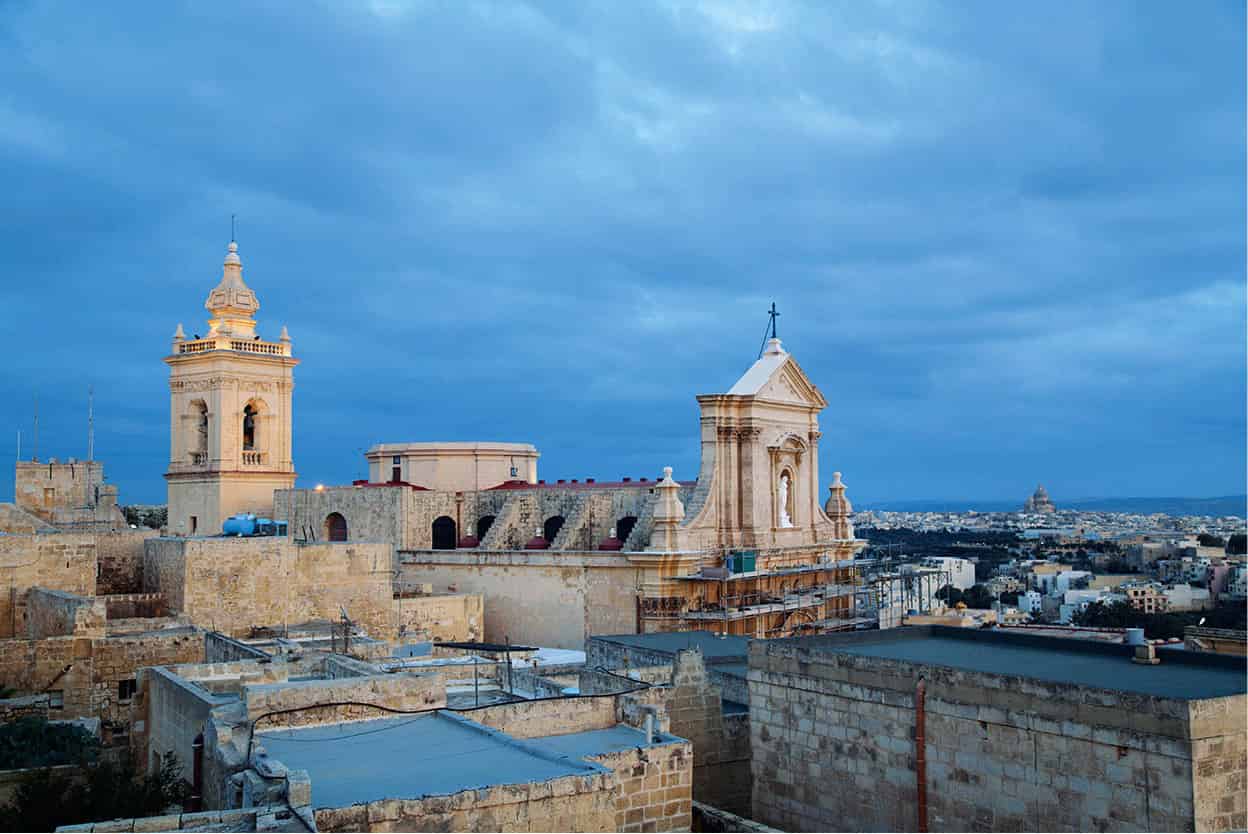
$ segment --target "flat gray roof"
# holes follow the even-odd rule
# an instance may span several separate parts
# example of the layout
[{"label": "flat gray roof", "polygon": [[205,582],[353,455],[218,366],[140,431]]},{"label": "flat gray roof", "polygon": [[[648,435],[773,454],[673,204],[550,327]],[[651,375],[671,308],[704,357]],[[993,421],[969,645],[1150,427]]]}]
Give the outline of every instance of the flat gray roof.
[{"label": "flat gray roof", "polygon": [[[291,769],[307,769],[311,780],[313,808],[338,808],[390,798],[412,799],[451,794],[473,788],[544,781],[559,777],[606,772],[602,766],[586,761],[584,757],[645,746],[644,732],[627,726],[519,741],[461,716],[439,711],[435,713],[260,732],[256,737],[270,755]],[[661,735],[657,743],[679,741],[675,736]]]},{"label": "flat gray roof", "polygon": [[605,641],[641,649],[667,653],[673,655],[678,651],[696,646],[702,649],[703,657],[709,661],[718,659],[737,658],[743,659],[747,657],[749,638],[743,636],[731,635],[722,637],[712,631],[687,631],[683,632],[661,632],[638,634],[595,636],[590,639]]},{"label": "flat gray roof", "polygon": [[508,784],[520,784],[572,775],[590,775],[602,769],[583,760],[555,757],[457,716],[440,712],[421,715],[277,730],[256,735],[269,754],[291,769],[306,769],[311,777],[313,808],[338,808],[390,798],[412,799],[457,793],[466,789]]},{"label": "flat gray roof", "polygon": [[1145,665],[1132,662],[1133,648],[1066,638],[999,633],[988,630],[934,627],[905,627],[880,631],[777,640],[778,645],[790,644],[833,653],[873,657],[994,674],[1186,700],[1227,696],[1248,692],[1245,658],[1159,650],[1160,665]]}]

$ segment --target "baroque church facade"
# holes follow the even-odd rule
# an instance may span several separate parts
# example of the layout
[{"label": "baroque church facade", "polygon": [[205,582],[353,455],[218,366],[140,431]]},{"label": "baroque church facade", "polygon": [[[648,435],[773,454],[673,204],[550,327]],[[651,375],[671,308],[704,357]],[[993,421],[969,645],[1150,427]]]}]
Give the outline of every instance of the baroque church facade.
[{"label": "baroque church facade", "polygon": [[168,532],[174,536],[218,535],[227,517],[245,511],[285,521],[296,542],[344,541],[389,543],[394,549],[393,573],[396,597],[426,589],[479,593],[486,599],[486,637],[577,648],[591,634],[697,630],[766,637],[852,628],[855,624],[853,557],[865,544],[854,537],[844,485],[836,472],[826,501],[820,501],[819,414],[829,403],[777,338],[769,340],[757,361],[725,392],[699,395],[701,463],[695,480],[677,480],[669,467],[657,478],[547,482],[538,478],[538,450],[524,443],[385,443],[366,452],[369,477],[346,485],[296,490],[291,433],[293,370],[297,362],[285,327],[277,341],[265,341],[256,331],[257,296],[244,282],[236,243],[230,242],[220,283],[208,294],[208,335],[188,338],[179,324],[169,357],[171,434]]}]

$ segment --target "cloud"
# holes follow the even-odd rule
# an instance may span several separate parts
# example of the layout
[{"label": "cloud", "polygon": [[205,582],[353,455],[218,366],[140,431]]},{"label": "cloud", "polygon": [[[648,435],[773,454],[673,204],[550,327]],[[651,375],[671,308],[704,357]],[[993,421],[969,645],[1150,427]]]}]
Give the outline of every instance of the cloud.
[{"label": "cloud", "polygon": [[261,333],[289,326],[299,356],[295,440],[300,474],[310,482],[345,481],[362,473],[361,449],[378,440],[499,439],[537,442],[548,477],[697,471],[697,393],[725,390],[755,357],[769,302],[779,303],[781,336],[832,403],[824,418],[823,470],[842,469],[856,499],[1023,496],[1040,478],[1058,495],[1214,494],[1244,491],[1244,13],[1233,3],[1145,10],[1129,2],[1070,3],[1027,16],[1014,7],[949,3],[438,3],[307,4],[295,17],[281,4],[155,4],[134,13],[48,2],[16,4],[0,23],[0,178],[0,267],[4,268],[10,361],[0,373],[0,428],[29,426],[29,398],[39,392],[43,449],[81,455],[84,387],[96,384],[97,444],[125,499],[160,500],[168,443],[163,356],[176,323],[203,330],[203,298],[218,278],[230,214],[237,214],[246,277],[261,298]]}]

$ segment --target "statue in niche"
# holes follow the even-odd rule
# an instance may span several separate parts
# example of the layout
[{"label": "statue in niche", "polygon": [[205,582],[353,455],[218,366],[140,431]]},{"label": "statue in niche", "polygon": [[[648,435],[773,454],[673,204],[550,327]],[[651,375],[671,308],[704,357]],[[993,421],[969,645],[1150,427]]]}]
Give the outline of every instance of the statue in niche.
[{"label": "statue in niche", "polygon": [[781,475],[779,483],[779,527],[784,528],[790,528],[794,526],[789,513],[789,499],[790,485],[788,472]]}]

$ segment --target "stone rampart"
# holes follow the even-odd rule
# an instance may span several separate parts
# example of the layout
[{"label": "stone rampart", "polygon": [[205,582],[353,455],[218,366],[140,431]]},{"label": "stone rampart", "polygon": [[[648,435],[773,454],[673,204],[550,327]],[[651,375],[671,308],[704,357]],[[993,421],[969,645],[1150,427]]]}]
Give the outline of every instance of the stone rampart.
[{"label": "stone rampart", "polygon": [[1243,824],[1243,791],[1229,801],[1224,789],[1232,783],[1243,787],[1245,696],[1189,701],[857,655],[824,653],[798,642],[755,641],[750,648],[750,714],[753,757],[753,817],[786,830],[916,830],[919,824],[915,749],[917,680],[924,678],[927,821],[930,830],[1104,830],[1115,825],[1145,831],[1222,829]]}]

